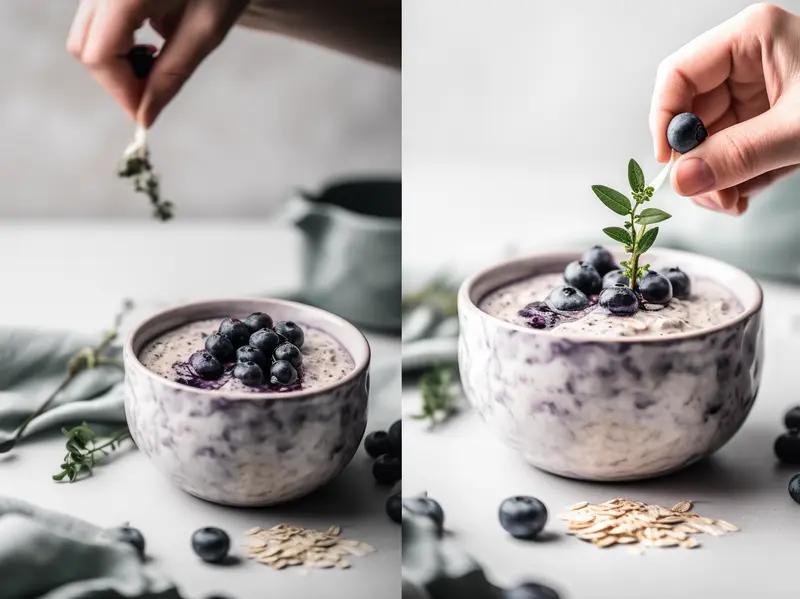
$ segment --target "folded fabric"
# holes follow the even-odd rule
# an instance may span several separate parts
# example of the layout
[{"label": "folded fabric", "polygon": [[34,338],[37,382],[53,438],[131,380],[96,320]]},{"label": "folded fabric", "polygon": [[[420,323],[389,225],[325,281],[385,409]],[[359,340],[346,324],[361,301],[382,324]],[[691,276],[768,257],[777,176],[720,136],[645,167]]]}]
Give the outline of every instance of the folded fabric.
[{"label": "folded fabric", "polygon": [[0,597],[7,599],[182,599],[174,585],[151,564],[142,563],[135,549],[127,544],[112,541],[112,536],[99,527],[65,514],[43,509],[13,498],[0,497]]}]

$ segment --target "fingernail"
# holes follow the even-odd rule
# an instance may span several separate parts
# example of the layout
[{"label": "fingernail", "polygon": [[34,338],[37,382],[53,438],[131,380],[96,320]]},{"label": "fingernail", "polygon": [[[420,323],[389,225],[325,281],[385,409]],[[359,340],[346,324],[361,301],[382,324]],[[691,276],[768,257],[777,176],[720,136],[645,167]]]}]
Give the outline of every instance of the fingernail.
[{"label": "fingernail", "polygon": [[713,186],[716,180],[714,175],[706,161],[701,158],[689,158],[678,162],[675,175],[675,183],[678,191],[681,195],[688,196],[698,194],[708,189]]}]

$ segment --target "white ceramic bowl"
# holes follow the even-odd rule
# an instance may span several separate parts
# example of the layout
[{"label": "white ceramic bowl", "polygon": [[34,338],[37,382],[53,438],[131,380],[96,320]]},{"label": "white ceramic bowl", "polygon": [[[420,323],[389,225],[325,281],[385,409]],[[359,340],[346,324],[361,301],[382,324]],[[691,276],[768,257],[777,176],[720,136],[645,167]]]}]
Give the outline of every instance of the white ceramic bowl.
[{"label": "white ceramic bowl", "polygon": [[477,273],[463,283],[458,296],[460,326],[459,357],[461,376],[466,395],[485,421],[537,468],[568,477],[589,480],[619,480],[647,478],[677,470],[715,452],[727,442],[741,426],[756,399],[763,355],[762,292],[756,281],[742,271],[717,260],[682,252],[662,250],[648,253],[648,263],[678,266],[694,277],[710,278],[732,291],[745,310],[729,322],[708,329],[669,336],[603,338],[568,337],[509,323],[481,311],[477,305],[489,292],[529,276],[563,271],[566,264],[580,257],[575,253],[551,253],[510,261]]},{"label": "white ceramic bowl", "polygon": [[[266,299],[231,299],[193,303],[164,311],[147,318],[131,332],[124,347],[126,416],[133,438],[137,445],[174,484],[190,494],[217,503],[242,506],[270,505],[291,500],[307,494],[323,485],[342,471],[355,454],[365,431],[368,399],[370,350],[367,340],[353,325],[330,313],[295,302]],[[204,319],[248,314],[257,311],[268,313],[277,321],[292,320],[323,330],[335,338],[351,355],[355,363],[355,369],[338,382],[319,388],[280,393],[226,392],[224,388],[216,391],[198,389],[162,378],[143,366],[137,357],[146,344],[163,333],[185,324]]]}]

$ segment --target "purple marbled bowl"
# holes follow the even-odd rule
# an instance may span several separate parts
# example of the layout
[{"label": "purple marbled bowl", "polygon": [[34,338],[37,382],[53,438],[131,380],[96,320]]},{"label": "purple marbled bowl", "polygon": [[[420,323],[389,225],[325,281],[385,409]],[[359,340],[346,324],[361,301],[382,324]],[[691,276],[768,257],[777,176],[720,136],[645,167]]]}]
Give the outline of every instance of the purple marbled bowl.
[{"label": "purple marbled bowl", "polygon": [[[163,311],[148,318],[131,332],[124,347],[125,378],[125,406],[128,423],[135,443],[175,485],[193,495],[216,503],[240,506],[264,506],[288,501],[310,493],[340,473],[351,460],[361,442],[366,426],[369,379],[370,348],[366,339],[353,325],[327,312],[295,302],[266,299],[232,299],[199,302]],[[354,370],[338,382],[320,388],[279,393],[232,392],[197,389],[162,378],[143,366],[137,357],[146,343],[171,329],[196,320],[251,313],[257,311],[269,313],[276,320],[297,320],[325,331],[336,339],[349,351],[355,362]]]},{"label": "purple marbled bowl", "polygon": [[460,324],[459,361],[462,382],[468,399],[484,419],[530,463],[543,470],[570,478],[603,481],[645,479],[678,470],[718,450],[739,430],[752,406],[758,390],[763,358],[762,293],[758,283],[742,271],[714,259],[677,251],[663,250],[648,252],[648,261],[658,264],[674,264],[695,276],[707,277],[733,291],[745,310],[729,322],[705,330],[662,337],[655,336],[614,338],[566,337],[505,322],[478,309],[478,303],[490,292],[528,276],[562,271],[566,264],[579,258],[577,253],[552,253],[511,261],[483,271],[466,280],[457,295]]}]

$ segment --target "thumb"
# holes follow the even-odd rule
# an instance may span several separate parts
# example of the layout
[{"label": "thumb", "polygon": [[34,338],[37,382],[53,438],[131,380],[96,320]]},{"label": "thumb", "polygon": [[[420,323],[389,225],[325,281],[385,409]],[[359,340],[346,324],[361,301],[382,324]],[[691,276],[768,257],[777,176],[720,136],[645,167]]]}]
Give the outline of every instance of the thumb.
[{"label": "thumb", "polygon": [[733,187],[772,170],[800,163],[800,128],[795,123],[796,119],[784,103],[775,107],[751,119],[716,132],[697,148],[679,158],[672,173],[672,186],[680,196],[691,196]]}]

